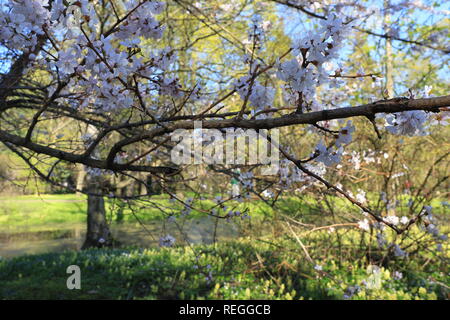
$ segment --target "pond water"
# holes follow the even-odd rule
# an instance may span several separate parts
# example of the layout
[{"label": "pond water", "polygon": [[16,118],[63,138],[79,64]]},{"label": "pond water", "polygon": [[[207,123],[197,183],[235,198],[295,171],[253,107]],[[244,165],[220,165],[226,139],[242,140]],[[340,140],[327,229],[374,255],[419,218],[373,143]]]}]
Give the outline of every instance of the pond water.
[{"label": "pond water", "polygon": [[[178,244],[187,244],[186,239],[190,243],[196,244],[203,243],[207,244],[224,240],[235,239],[241,235],[238,225],[232,222],[227,222],[221,219],[216,224],[217,218],[209,217],[186,220],[177,224],[160,221],[153,222],[142,225],[130,223],[112,224],[111,229],[114,239],[120,242],[122,246],[134,245],[142,247],[154,247],[158,246],[159,237],[166,234],[172,234],[176,239]],[[86,231],[86,224],[65,224],[54,226],[48,230],[37,231],[15,230],[10,232],[5,231],[0,232],[0,257],[5,258],[10,258],[27,254],[38,254],[52,252],[59,252],[67,250],[79,250],[83,243]]]}]

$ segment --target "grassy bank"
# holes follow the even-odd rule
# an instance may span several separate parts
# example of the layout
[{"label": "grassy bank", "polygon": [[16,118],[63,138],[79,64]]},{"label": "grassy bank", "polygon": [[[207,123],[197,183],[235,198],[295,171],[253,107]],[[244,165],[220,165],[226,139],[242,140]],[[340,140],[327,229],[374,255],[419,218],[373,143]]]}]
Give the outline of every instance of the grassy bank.
[{"label": "grassy bank", "polygon": [[[378,248],[374,234],[363,232],[354,227],[338,228],[332,232],[326,229],[310,232],[310,228],[299,228],[295,235],[278,225],[276,234],[261,232],[248,238],[209,245],[190,246],[177,239],[179,247],[146,249],[133,247],[52,253],[18,257],[8,260],[0,258],[0,299],[448,299],[450,282],[448,267],[449,245],[445,244],[439,253],[430,246],[425,248],[417,243],[415,239],[427,240],[418,228],[400,244],[408,251],[407,257],[398,257]],[[47,195],[40,197],[31,196],[0,198],[0,228],[15,232],[25,228],[48,230],[59,224],[86,222],[86,198],[73,195]],[[272,219],[275,214],[285,214],[307,223],[330,223],[329,218],[319,202],[309,201],[308,197],[298,198],[282,198],[276,210],[260,201],[252,201],[247,205],[253,218],[271,217],[267,221],[271,226],[283,221],[283,216],[278,220]],[[160,211],[147,205],[135,206],[134,215],[127,208],[123,208],[123,221],[135,221],[135,214],[144,221],[164,218]],[[69,265],[78,265],[81,269],[81,290],[68,290],[66,286],[67,275],[66,270]],[[169,206],[173,212],[179,214],[181,207],[170,203],[168,197],[153,197],[152,202],[161,206]],[[107,201],[108,217],[114,222],[117,218],[117,203]],[[332,199],[334,207],[343,210],[349,208],[342,199]],[[196,202],[206,208],[214,205],[210,199]],[[396,235],[391,233],[387,242],[394,242]],[[436,205],[437,213],[445,220],[440,207]],[[348,210],[349,219],[359,218]],[[444,222],[442,232],[448,232],[448,226]],[[192,212],[191,216],[195,217],[200,213]],[[259,224],[252,227],[260,230]]]},{"label": "grassy bank", "polygon": [[[79,196],[72,194],[64,195],[43,195],[5,196],[0,197],[0,232],[15,232],[30,231],[37,232],[43,230],[59,229],[63,225],[86,223],[87,202],[85,196]],[[115,200],[106,199],[107,218],[112,222],[122,221],[136,223],[137,218],[141,221],[146,222],[164,219],[168,216],[163,214],[159,208],[163,209],[177,217],[185,207],[178,202],[170,202],[168,195],[157,195],[146,199],[149,203],[135,203],[132,210],[126,205]],[[254,201],[245,205],[254,219],[273,215],[273,208],[261,201]],[[296,201],[290,201],[283,205],[290,210],[309,209],[307,204]],[[206,211],[216,204],[211,200],[206,199],[197,201],[195,205]],[[200,216],[205,217],[204,213],[193,210],[188,217],[196,218]],[[227,205],[234,205],[237,209],[243,206],[235,201],[231,201]]]},{"label": "grassy bank", "polygon": [[[86,215],[87,205],[86,196],[78,196],[74,194],[66,194],[62,195],[36,195],[14,196],[0,196],[0,232],[13,232],[50,230],[59,229],[61,225],[82,224],[86,223]],[[324,211],[328,211],[328,207],[321,201],[317,200],[310,196],[285,196],[278,200],[276,207],[272,207],[268,204],[257,198],[242,204],[235,201],[227,201],[227,206],[236,210],[246,211],[251,217],[257,219],[272,218],[278,214],[287,214],[292,217],[300,218],[305,223],[316,223],[325,216]],[[146,199],[147,203],[141,202],[134,202],[132,209],[127,205],[116,200],[106,199],[107,218],[112,222],[121,221],[135,223],[139,220],[145,222],[166,219],[168,215],[162,213],[160,209],[164,209],[167,213],[179,216],[185,206],[176,201],[171,203],[168,195],[156,195]],[[328,196],[329,205],[339,214],[353,214],[356,219],[360,218],[358,207],[352,206],[347,200],[334,196]],[[210,195],[210,199],[196,200],[195,207],[207,211],[216,206]],[[442,205],[440,199],[432,200],[433,212],[444,217],[446,209]],[[194,210],[189,214],[188,218],[205,217],[204,213]],[[399,210],[398,215],[403,214]],[[405,213],[408,209],[404,207]],[[406,197],[403,202],[407,202]]]},{"label": "grassy bank", "polygon": [[[342,260],[330,255],[321,260],[323,271],[317,271],[302,255],[295,243],[285,240],[272,244],[256,241],[243,240],[206,246],[153,249],[103,249],[19,257],[11,260],[0,260],[0,299],[7,299],[344,299],[445,299],[449,293],[445,287],[450,280],[446,266],[438,263],[423,264],[424,261],[391,261],[389,265],[378,270],[376,276],[364,259]],[[70,265],[78,265],[81,270],[81,290],[68,290],[66,286],[66,268]],[[400,279],[396,271],[403,275]]]}]

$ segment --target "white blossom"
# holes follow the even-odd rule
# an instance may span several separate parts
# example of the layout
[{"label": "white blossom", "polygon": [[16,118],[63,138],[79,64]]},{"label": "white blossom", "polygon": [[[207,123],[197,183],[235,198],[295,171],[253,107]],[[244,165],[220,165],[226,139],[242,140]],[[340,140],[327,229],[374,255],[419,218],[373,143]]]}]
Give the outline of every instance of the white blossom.
[{"label": "white blossom", "polygon": [[424,111],[418,110],[419,111],[413,110],[415,111],[406,111],[398,113],[390,114],[386,116],[386,129],[391,133],[397,135],[405,135],[410,136],[419,135],[423,135],[427,134],[425,123],[428,119],[427,115]]},{"label": "white blossom", "polygon": [[350,143],[352,140],[352,134],[355,130],[355,128],[352,124],[352,122],[350,119],[347,123],[347,125],[343,128],[339,130],[339,135],[337,140],[336,141],[336,145],[339,146]]},{"label": "white blossom", "polygon": [[384,221],[393,225],[397,225],[400,221],[400,220],[397,216],[393,215],[390,215],[382,219],[384,220]]},{"label": "white blossom", "polygon": [[368,231],[370,231],[370,224],[368,220],[369,219],[365,219],[358,222],[358,227],[363,230]]},{"label": "white blossom", "polygon": [[315,160],[323,163],[324,165],[329,166],[340,162],[343,151],[343,148],[341,147],[336,150],[329,149],[324,145],[322,141],[317,145],[316,150],[319,154],[315,159]]},{"label": "white blossom", "polygon": [[275,91],[272,87],[267,87],[263,86],[256,80],[253,81],[253,85],[251,87],[251,75],[245,76],[235,81],[234,86],[243,101],[248,95],[248,102],[259,110],[272,106],[273,102]]},{"label": "white blossom", "polygon": [[409,223],[409,218],[405,216],[402,216],[400,219],[400,223],[401,223],[405,225]]},{"label": "white blossom", "polygon": [[162,247],[172,247],[175,243],[175,238],[168,234],[167,235],[160,237],[159,241],[159,245]]},{"label": "white blossom", "polygon": [[367,201],[366,194],[363,190],[359,189],[358,188],[358,193],[356,195],[356,200],[361,203],[365,203]]}]

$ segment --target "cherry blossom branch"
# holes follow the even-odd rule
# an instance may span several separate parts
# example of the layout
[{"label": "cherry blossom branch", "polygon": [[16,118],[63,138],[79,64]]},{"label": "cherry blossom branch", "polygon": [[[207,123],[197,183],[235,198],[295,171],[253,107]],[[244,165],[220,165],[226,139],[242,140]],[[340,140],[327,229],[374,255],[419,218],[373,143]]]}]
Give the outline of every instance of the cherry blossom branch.
[{"label": "cherry blossom branch", "polygon": [[[236,118],[220,120],[206,120],[202,121],[202,127],[206,129],[235,128],[269,129],[302,124],[315,124],[321,121],[339,119],[362,116],[367,117],[372,117],[376,114],[381,113],[394,113],[406,111],[419,110],[434,112],[440,112],[439,108],[450,106],[450,95],[441,97],[419,99],[397,98],[387,100],[383,100],[368,104],[355,107],[347,107],[300,114],[296,113],[276,118],[262,119],[253,119],[249,120]],[[181,122],[171,123],[164,128],[159,127],[143,132],[132,137],[121,140],[112,147],[107,159],[108,166],[112,166],[115,156],[123,147],[143,140],[170,133],[178,129],[194,129],[194,121],[179,121]]]}]

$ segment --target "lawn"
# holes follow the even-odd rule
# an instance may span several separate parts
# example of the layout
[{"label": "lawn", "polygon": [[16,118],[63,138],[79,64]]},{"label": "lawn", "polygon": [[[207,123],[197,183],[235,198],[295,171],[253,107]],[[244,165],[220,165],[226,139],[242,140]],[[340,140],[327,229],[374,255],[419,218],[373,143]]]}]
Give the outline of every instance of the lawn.
[{"label": "lawn", "polygon": [[[445,263],[423,264],[425,260],[409,261],[391,261],[390,266],[377,269],[368,268],[365,259],[340,261],[337,257],[330,254],[321,260],[322,271],[315,270],[314,266],[308,263],[295,243],[286,239],[278,240],[272,243],[243,239],[238,241],[188,247],[152,249],[133,248],[115,249],[95,249],[78,252],[69,252],[19,257],[9,260],[0,260],[0,299],[446,299],[448,294],[449,275]],[[78,265],[81,270],[81,290],[68,290],[66,286],[67,275],[66,268],[70,265]]]},{"label": "lawn", "polygon": [[[370,236],[354,227],[338,229],[330,233],[326,229],[315,232],[300,228],[296,232],[312,259],[308,258],[298,241],[290,232],[277,226],[277,235],[264,231],[256,222],[266,221],[265,225],[275,226],[277,216],[287,215],[308,223],[313,221],[319,225],[327,222],[320,205],[307,197],[286,197],[281,199],[276,210],[261,201],[252,201],[246,204],[254,222],[252,228],[262,232],[252,233],[251,237],[221,242],[211,245],[196,245],[186,246],[180,241],[175,248],[148,248],[130,247],[42,254],[0,260],[0,299],[344,299],[448,299],[450,280],[447,263],[449,248],[447,243],[440,255],[424,250],[416,251],[413,239],[422,237],[418,228],[401,244],[412,254],[402,258],[392,256],[392,252],[380,260],[379,255],[385,254],[376,245],[375,235]],[[23,229],[42,230],[58,229],[61,225],[86,223],[86,197],[73,195],[41,195],[43,196],[0,197],[0,232],[18,232]],[[145,222],[165,218],[153,205],[168,207],[175,214],[179,214],[183,206],[169,202],[169,198],[156,196],[150,199],[153,203],[137,204],[134,214]],[[72,264],[80,266],[82,274],[82,290],[67,290],[66,285],[66,268]],[[117,221],[118,203],[107,200],[108,217],[113,221]],[[331,198],[335,207],[344,210],[352,210],[342,199]],[[128,208],[124,206],[122,221],[135,222],[135,217]],[[213,200],[201,200],[196,203],[206,209],[214,205]],[[201,213],[191,212],[191,217],[198,217]],[[243,206],[235,201],[228,206]],[[448,225],[443,224],[441,230],[448,231]],[[396,240],[393,232],[389,241]],[[443,209],[436,205],[437,212]]]},{"label": "lawn", "polygon": [[49,229],[60,224],[67,224],[84,223],[86,220],[86,202],[83,198],[72,195],[44,195],[42,196],[34,196],[4,197],[0,198],[0,231],[10,231],[28,229],[37,230],[42,229]]},{"label": "lawn", "polygon": [[[73,194],[57,195],[45,195],[34,195],[16,196],[8,197],[4,196],[0,197],[0,232],[10,232],[35,231],[58,229],[63,225],[67,227],[68,225],[85,223],[86,219],[87,205],[86,196],[78,196]],[[146,199],[150,202],[144,203],[136,203],[133,210],[124,204],[122,208],[117,200],[107,199],[106,203],[107,217],[111,222],[115,222],[119,221],[136,223],[136,216],[141,221],[148,222],[168,218],[157,208],[162,208],[175,215],[179,215],[183,208],[183,205],[177,202],[170,202],[168,196],[161,196],[159,195]],[[257,201],[250,204],[250,210],[254,218],[272,215],[273,209],[261,201]],[[197,203],[202,209],[207,210],[215,205],[212,200],[199,200]],[[194,218],[205,215],[193,209],[188,217]],[[232,204],[238,208],[243,206],[234,201]]]},{"label": "lawn", "polygon": [[[86,220],[87,203],[85,195],[66,194],[52,195],[44,194],[42,195],[7,196],[0,196],[0,232],[14,232],[52,230],[77,224],[85,224]],[[226,205],[235,210],[247,211],[253,220],[271,219],[278,214],[286,214],[293,217],[301,217],[302,222],[316,223],[318,218],[322,219],[322,213],[326,208],[325,204],[318,201],[309,196],[298,197],[294,196],[285,196],[278,200],[275,208],[257,198],[245,203],[239,203],[235,201],[228,201]],[[157,195],[146,198],[146,202],[134,202],[132,211],[129,206],[112,199],[106,199],[107,218],[113,223],[121,221],[125,222],[136,223],[138,219],[143,222],[149,222],[157,220],[166,219],[167,215],[161,212],[160,208],[173,215],[178,217],[185,206],[176,201],[171,203],[168,195]],[[339,213],[354,213],[357,218],[359,210],[344,199],[329,195],[328,199],[332,207]],[[208,199],[196,200],[195,207],[206,211],[216,206],[211,195]],[[434,211],[445,217],[446,208],[441,205],[440,199],[434,199],[432,203]],[[192,210],[187,218],[205,217],[204,213]],[[219,214],[224,215],[225,211],[218,211]]]}]

